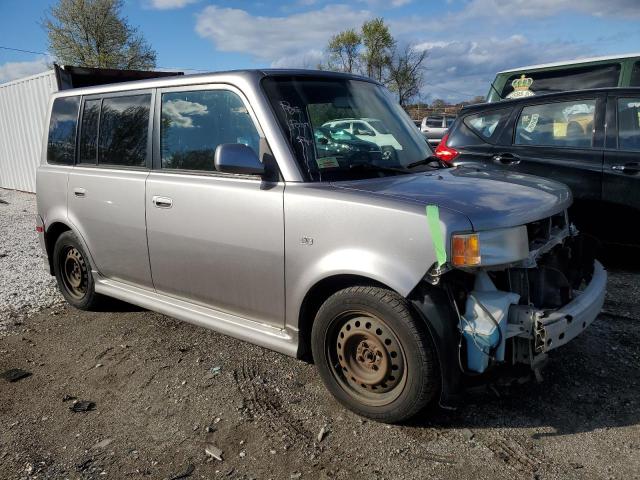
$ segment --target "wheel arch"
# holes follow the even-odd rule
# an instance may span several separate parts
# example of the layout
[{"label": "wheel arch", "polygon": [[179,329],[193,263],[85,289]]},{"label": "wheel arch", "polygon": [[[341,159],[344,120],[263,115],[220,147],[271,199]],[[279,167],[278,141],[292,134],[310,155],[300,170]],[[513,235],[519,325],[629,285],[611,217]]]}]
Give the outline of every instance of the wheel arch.
[{"label": "wheel arch", "polygon": [[394,291],[392,288],[372,278],[356,274],[336,274],[324,278],[315,283],[307,292],[302,302],[299,310],[298,321],[299,336],[298,357],[311,361],[311,331],[316,314],[322,304],[333,294],[345,288],[362,285],[365,286],[375,286]]},{"label": "wheel arch", "polygon": [[52,275],[54,275],[53,258],[53,250],[56,242],[59,237],[63,233],[67,231],[72,231],[72,228],[64,222],[58,222],[60,221],[52,223],[46,230],[45,233],[45,244],[50,273]]}]

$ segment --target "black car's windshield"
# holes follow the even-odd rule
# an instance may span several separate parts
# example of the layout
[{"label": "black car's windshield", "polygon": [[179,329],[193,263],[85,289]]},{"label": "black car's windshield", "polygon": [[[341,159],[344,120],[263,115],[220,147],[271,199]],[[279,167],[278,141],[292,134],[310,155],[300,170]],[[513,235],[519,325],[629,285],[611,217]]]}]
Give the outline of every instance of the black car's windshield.
[{"label": "black car's windshield", "polygon": [[303,171],[309,181],[324,181],[409,173],[407,166],[431,156],[432,152],[424,138],[389,92],[382,87],[370,82],[344,78],[276,77],[264,78],[263,86]]}]

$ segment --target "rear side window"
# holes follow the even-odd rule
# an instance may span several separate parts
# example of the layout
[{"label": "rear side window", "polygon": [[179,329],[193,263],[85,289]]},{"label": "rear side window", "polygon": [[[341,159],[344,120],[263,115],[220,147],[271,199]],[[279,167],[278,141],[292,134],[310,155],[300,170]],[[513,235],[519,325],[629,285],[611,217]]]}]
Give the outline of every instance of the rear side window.
[{"label": "rear side window", "polygon": [[[528,89],[536,93],[547,93],[583,89],[613,87],[617,87],[620,75],[621,66],[618,62],[617,64],[601,65],[586,67],[560,69],[558,70],[534,72],[529,74],[525,73],[525,77],[533,79],[533,81]],[[519,79],[523,73],[519,73],[513,75],[508,78],[502,91],[502,98],[507,98],[508,95],[514,91],[513,81]]]},{"label": "rear side window", "polygon": [[102,164],[119,166],[142,167],[146,166],[148,132],[149,128],[149,113],[151,98],[150,94],[105,98],[102,102],[99,126],[98,163]]},{"label": "rear side window", "polygon": [[594,119],[596,108],[596,99],[564,102],[558,102],[524,107],[517,123],[514,143],[521,145],[532,145],[589,148],[593,146],[593,137]]},{"label": "rear side window", "polygon": [[501,109],[468,116],[464,118],[464,124],[472,131],[484,140],[490,142],[497,137],[500,129],[499,129],[508,117],[510,110],[506,109]]},{"label": "rear side window", "polygon": [[224,90],[202,91],[172,92],[162,94],[160,139],[161,145],[161,165],[163,169],[178,169],[202,171],[215,171],[214,158],[216,147],[221,144],[243,144],[250,147],[259,155],[260,136],[241,98],[233,92]]},{"label": "rear side window", "polygon": [[84,104],[81,124],[79,148],[80,152],[79,154],[78,163],[85,164],[96,164],[97,160],[97,148],[98,128],[101,100],[97,99],[94,100],[86,100]]},{"label": "rear side window", "polygon": [[638,98],[622,98],[618,99],[618,149],[623,150],[640,151],[640,97]]},{"label": "rear side window", "polygon": [[80,100],[78,96],[55,99],[53,104],[50,121],[47,148],[47,162],[53,164],[73,165],[74,161],[77,120]]},{"label": "rear side window", "polygon": [[640,86],[640,62],[636,62],[633,67],[630,82],[630,86]]},{"label": "rear side window", "polygon": [[443,121],[443,117],[427,117],[426,124],[427,127],[432,128],[442,128]]}]

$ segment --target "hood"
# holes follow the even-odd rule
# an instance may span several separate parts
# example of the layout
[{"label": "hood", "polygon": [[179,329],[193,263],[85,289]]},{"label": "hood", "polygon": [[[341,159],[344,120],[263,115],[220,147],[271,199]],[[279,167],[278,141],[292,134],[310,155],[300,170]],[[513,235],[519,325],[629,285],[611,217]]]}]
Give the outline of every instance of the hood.
[{"label": "hood", "polygon": [[350,189],[412,201],[425,205],[433,204],[465,215],[469,219],[475,231],[521,225],[553,215],[569,207],[572,202],[571,192],[567,186],[558,182],[535,176],[497,170],[484,170],[466,167],[437,170],[412,174],[345,182],[335,182],[334,187]]}]

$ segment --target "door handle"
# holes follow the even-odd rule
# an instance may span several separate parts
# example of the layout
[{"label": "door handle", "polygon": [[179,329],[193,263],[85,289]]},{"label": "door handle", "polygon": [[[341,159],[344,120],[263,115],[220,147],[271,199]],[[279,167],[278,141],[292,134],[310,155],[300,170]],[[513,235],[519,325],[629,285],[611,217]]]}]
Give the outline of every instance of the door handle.
[{"label": "door handle", "polygon": [[86,195],[86,189],[78,187],[73,189],[74,195],[77,197],[85,197]]},{"label": "door handle", "polygon": [[500,153],[493,156],[492,159],[493,162],[502,165],[516,165],[521,162],[520,158],[515,155],[508,153]]},{"label": "door handle", "polygon": [[152,203],[158,208],[171,208],[173,203],[172,199],[167,197],[157,196],[153,196],[152,199]]},{"label": "door handle", "polygon": [[613,165],[612,164],[611,169],[615,171],[619,171],[626,174],[636,174],[640,173],[640,163],[637,163],[633,162],[635,163],[629,163],[622,165]]}]

